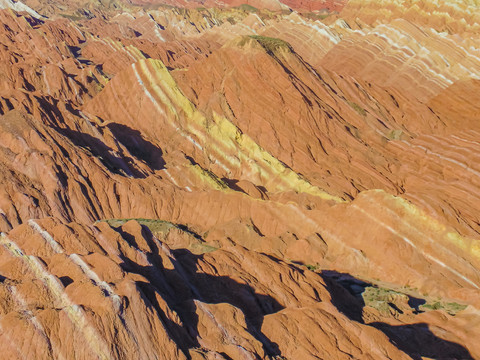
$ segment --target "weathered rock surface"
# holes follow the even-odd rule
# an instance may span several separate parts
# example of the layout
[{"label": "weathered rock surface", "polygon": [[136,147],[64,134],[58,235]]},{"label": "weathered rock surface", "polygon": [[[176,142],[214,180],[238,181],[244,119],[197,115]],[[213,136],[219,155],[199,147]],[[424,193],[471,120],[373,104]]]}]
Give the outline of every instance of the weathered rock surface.
[{"label": "weathered rock surface", "polygon": [[479,16],[475,1],[306,1],[204,2],[136,1],[93,2],[26,0],[0,2],[0,77],[0,351],[9,359],[464,359],[480,358],[480,201],[480,170],[478,163],[480,144],[480,69]]}]

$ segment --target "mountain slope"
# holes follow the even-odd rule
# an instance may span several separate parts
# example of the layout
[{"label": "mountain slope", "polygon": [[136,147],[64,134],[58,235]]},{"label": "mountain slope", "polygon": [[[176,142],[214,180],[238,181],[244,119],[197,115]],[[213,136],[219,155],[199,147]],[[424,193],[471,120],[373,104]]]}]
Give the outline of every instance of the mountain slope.
[{"label": "mountain slope", "polygon": [[1,10],[0,53],[2,64],[0,95],[0,296],[0,349],[10,359],[354,359],[479,358],[480,239],[478,146],[478,82],[480,50],[475,2],[404,2],[394,1],[306,2],[238,4],[156,3],[40,1],[24,1],[30,12],[16,2]]}]

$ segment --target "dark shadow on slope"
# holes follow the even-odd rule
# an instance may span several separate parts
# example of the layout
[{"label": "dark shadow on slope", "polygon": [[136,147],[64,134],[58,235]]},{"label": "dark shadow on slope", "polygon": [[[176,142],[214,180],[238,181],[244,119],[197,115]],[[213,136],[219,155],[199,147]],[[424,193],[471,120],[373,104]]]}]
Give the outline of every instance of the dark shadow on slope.
[{"label": "dark shadow on slope", "polygon": [[332,303],[336,308],[350,319],[359,322],[363,324],[362,311],[365,304],[361,295],[365,289],[369,284],[363,281],[357,279],[347,274],[338,273],[334,271],[323,271],[321,275],[325,282],[327,289],[330,293]]},{"label": "dark shadow on slope", "polygon": [[428,324],[424,323],[418,323],[410,325],[405,325],[395,326],[379,322],[368,324],[380,330],[388,336],[391,342],[397,346],[401,350],[416,360],[420,360],[424,358],[441,359],[451,359],[474,360],[468,350],[459,344],[442,339],[438,337],[429,330]]},{"label": "dark shadow on slope", "polygon": [[[198,340],[198,320],[196,301],[212,304],[228,303],[243,311],[247,325],[247,329],[250,334],[262,343],[266,354],[272,356],[277,356],[281,355],[278,345],[272,342],[261,332],[264,316],[284,309],[273,297],[256,293],[254,289],[248,285],[240,283],[226,276],[215,276],[203,273],[197,271],[197,265],[204,255],[195,255],[185,249],[174,251],[171,260],[175,268],[163,263],[161,254],[162,250],[158,248],[149,229],[144,226],[143,232],[153,252],[146,254],[148,260],[151,265],[146,266],[135,262],[126,256],[121,256],[123,260],[122,268],[126,271],[136,273],[145,277],[149,282],[137,282],[137,286],[146,304],[154,308],[169,334],[186,356],[190,358],[189,349],[200,347]],[[165,300],[169,308],[173,309],[180,317],[181,323],[176,322],[169,318],[158,302],[158,296]],[[128,239],[129,244],[133,245],[132,239]]]},{"label": "dark shadow on slope", "polygon": [[[366,325],[374,327],[384,333],[397,348],[416,360],[420,360],[424,357],[436,359],[452,359],[473,360],[473,358],[467,349],[459,344],[442,339],[438,337],[430,331],[428,324],[420,323],[396,326],[380,322],[367,323]],[[374,285],[356,278],[348,274],[331,271],[323,271],[321,275],[325,282],[332,298],[332,303],[341,312],[351,320],[365,324],[362,317],[363,309],[365,305],[362,295],[366,287]],[[409,296],[408,304],[417,312],[420,305],[424,304],[425,300],[412,297]]]},{"label": "dark shadow on slope", "polygon": [[17,17],[18,17],[22,16],[29,24],[32,28],[37,29],[42,25],[44,24],[44,20],[43,22],[41,19],[31,16],[29,13],[21,11],[19,13],[18,11]]},{"label": "dark shadow on slope", "polygon": [[73,283],[73,281],[71,277],[67,276],[61,276],[63,277],[59,277],[59,279],[64,287],[66,288],[69,285]]},{"label": "dark shadow on slope", "polygon": [[107,169],[113,173],[124,176],[142,178],[146,176],[139,172],[133,167],[127,164],[133,162],[133,159],[127,157],[123,158],[115,154],[112,148],[108,146],[101,140],[89,134],[69,129],[70,128],[55,128],[55,130],[69,139],[74,145],[84,149],[93,157],[97,158]]},{"label": "dark shadow on slope", "polygon": [[163,153],[161,149],[145,139],[139,131],[118,123],[111,123],[107,125],[117,140],[123,144],[133,156],[146,162],[152,170],[159,170],[164,169],[166,163],[163,158]]},{"label": "dark shadow on slope", "polygon": [[240,181],[235,179],[230,179],[225,177],[221,179],[221,180],[227,184],[229,188],[235,191],[247,194],[244,190],[237,185],[237,183]]},{"label": "dark shadow on slope", "polygon": [[[101,140],[89,134],[63,127],[65,120],[58,106],[58,100],[50,99],[53,103],[48,102],[45,98],[40,97],[36,97],[44,114],[50,123],[50,127],[69,139],[75,145],[83,148],[96,157],[113,173],[125,176],[140,178],[144,178],[149,175],[138,169],[135,164],[135,160],[141,161],[147,164],[152,171],[163,169],[165,165],[163,157],[163,153],[161,149],[145,139],[139,131],[130,128],[124,125],[113,123],[107,125],[117,141],[123,145],[129,153],[124,155],[121,151],[116,152]],[[74,109],[70,104],[65,104],[65,108],[76,117],[80,117],[81,113],[78,109]],[[65,150],[63,156],[68,156]]]},{"label": "dark shadow on slope", "polygon": [[[69,139],[76,146],[83,148],[94,157],[96,157],[107,169],[113,173],[128,177],[143,178],[149,176],[135,166],[135,159],[130,156],[125,156],[109,147],[101,140],[89,134],[65,128],[56,127],[55,130]],[[162,150],[142,138],[139,132],[125,127],[124,132],[117,131],[121,138],[126,142],[125,146],[130,153],[138,160],[144,161],[152,170],[162,169],[165,163],[162,157]],[[123,144],[122,140],[118,140]]]},{"label": "dark shadow on slope", "polygon": [[[51,97],[46,98],[39,96],[34,96],[40,107],[43,119],[45,119],[50,126],[54,127],[65,123],[65,120],[63,115],[59,108],[60,101]],[[71,108],[70,104],[66,104],[67,111]]]},{"label": "dark shadow on slope", "polygon": [[194,294],[196,299],[210,304],[227,303],[241,310],[245,317],[248,332],[263,344],[265,352],[271,356],[277,356],[281,355],[278,345],[272,342],[261,332],[264,316],[275,313],[283,309],[283,307],[277,300],[270,296],[256,293],[254,289],[248,285],[240,283],[225,276],[214,276],[197,272],[197,262],[202,260],[203,255],[195,255],[185,249],[173,251],[178,263],[183,268],[189,283],[194,286]]},{"label": "dark shadow on slope", "polygon": [[421,312],[419,308],[419,306],[423,305],[427,302],[423,299],[420,299],[412,297],[409,297],[408,305],[416,311],[413,312]]}]

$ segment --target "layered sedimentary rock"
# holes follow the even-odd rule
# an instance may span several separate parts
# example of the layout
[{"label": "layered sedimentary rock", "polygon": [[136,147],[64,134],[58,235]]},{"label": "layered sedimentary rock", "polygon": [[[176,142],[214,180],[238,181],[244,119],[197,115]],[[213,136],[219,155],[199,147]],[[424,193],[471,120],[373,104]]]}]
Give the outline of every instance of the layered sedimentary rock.
[{"label": "layered sedimentary rock", "polygon": [[[348,335],[340,342],[354,354],[375,358],[379,355],[398,358],[407,357],[387,341],[387,337],[379,331],[365,325],[353,324],[331,304],[327,286],[321,277],[240,247],[199,255],[183,250],[173,251],[162,241],[133,221],[116,230],[101,222],[90,229],[70,224],[60,224],[51,220],[31,221],[2,237],[2,272],[4,276],[2,292],[7,304],[2,322],[2,331],[5,337],[10,336],[12,342],[3,342],[3,350],[14,358],[20,353],[28,357],[43,358],[170,358],[256,358],[281,351],[288,334],[278,334],[272,326],[289,326],[307,316],[313,324],[327,321]],[[329,326],[314,335],[312,341],[324,344],[323,348],[303,350],[307,354],[325,354],[328,349],[335,351],[335,330]],[[179,230],[167,232],[167,241],[191,241],[192,235]],[[15,333],[21,331],[31,335],[28,342],[16,337]],[[34,308],[42,300],[49,304],[44,308]],[[275,342],[268,340],[272,335],[280,338]],[[280,292],[285,294],[277,300],[274,296]],[[278,274],[273,278],[266,277],[271,272]],[[365,350],[375,341],[379,342],[369,350]],[[281,280],[283,274],[288,280]]]},{"label": "layered sedimentary rock", "polygon": [[0,97],[0,281],[0,347],[7,358],[64,359],[341,359],[479,358],[480,230],[478,161],[480,46],[478,42],[478,16],[474,2],[391,1],[303,2],[203,4],[187,3],[172,7],[144,2],[81,3],[30,1],[1,3],[0,57],[2,61]]}]

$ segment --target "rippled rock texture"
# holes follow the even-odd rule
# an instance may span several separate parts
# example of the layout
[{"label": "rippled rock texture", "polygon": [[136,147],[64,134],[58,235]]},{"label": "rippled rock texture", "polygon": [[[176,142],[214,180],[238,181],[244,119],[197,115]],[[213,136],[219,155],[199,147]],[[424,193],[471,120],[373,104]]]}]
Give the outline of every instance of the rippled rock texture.
[{"label": "rippled rock texture", "polygon": [[0,232],[0,352],[9,359],[480,359],[480,155],[480,14],[477,1],[256,1],[246,5],[241,2],[79,1],[0,1]]}]

